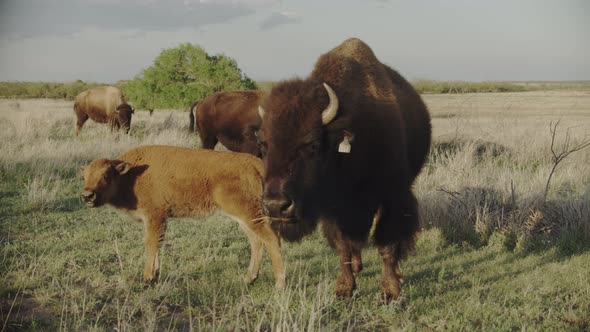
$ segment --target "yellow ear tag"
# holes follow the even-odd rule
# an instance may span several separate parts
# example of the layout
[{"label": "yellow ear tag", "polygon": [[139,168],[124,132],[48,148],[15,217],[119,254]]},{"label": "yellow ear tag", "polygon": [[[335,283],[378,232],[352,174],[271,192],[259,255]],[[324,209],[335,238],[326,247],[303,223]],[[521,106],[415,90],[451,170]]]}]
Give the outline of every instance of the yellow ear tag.
[{"label": "yellow ear tag", "polygon": [[351,148],[350,139],[349,137],[345,135],[339,145],[338,150],[339,153],[344,153],[348,154],[351,152]]}]

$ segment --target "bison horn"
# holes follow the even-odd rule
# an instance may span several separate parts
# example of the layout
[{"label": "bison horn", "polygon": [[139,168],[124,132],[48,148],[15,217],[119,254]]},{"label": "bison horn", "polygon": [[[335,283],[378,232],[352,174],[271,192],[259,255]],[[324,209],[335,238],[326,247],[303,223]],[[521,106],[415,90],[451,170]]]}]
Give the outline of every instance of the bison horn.
[{"label": "bison horn", "polygon": [[322,122],[325,126],[326,125],[332,121],[337,114],[338,109],[339,105],[338,97],[334,91],[328,84],[324,83],[323,84],[329,96],[329,104],[325,110],[323,111],[321,116],[322,118]]},{"label": "bison horn", "polygon": [[261,119],[265,118],[264,117],[265,112],[266,112],[264,108],[263,107],[259,105],[258,108],[258,112]]}]

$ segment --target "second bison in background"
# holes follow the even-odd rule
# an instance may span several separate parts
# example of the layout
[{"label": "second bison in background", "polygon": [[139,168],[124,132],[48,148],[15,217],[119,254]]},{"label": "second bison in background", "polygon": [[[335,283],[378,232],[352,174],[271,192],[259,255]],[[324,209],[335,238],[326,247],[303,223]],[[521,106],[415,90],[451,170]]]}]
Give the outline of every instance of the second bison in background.
[{"label": "second bison in background", "polygon": [[273,267],[276,288],[283,288],[285,281],[285,273],[280,250],[280,240],[262,214],[260,198],[262,191],[262,163],[258,158],[245,154],[220,151],[199,150],[168,146],[144,146],[129,151],[114,159],[98,159],[93,161],[83,170],[84,188],[81,198],[89,207],[97,207],[107,204],[125,212],[134,219],[143,223],[145,227],[145,260],[144,281],[151,282],[157,279],[159,272],[158,252],[164,237],[167,219],[171,217],[183,217],[206,216],[218,208],[238,222],[250,240],[251,250],[251,258],[245,282],[251,283],[257,278],[265,246],[269,252]]},{"label": "second bison in background", "polygon": [[134,111],[133,107],[128,104],[124,96],[119,88],[111,86],[100,86],[82,92],[75,97],[74,110],[77,118],[76,127],[76,135],[79,135],[82,127],[89,118],[99,123],[108,123],[113,131],[123,128],[127,134],[130,128],[132,115]]},{"label": "second bison in background", "polygon": [[189,110],[191,131],[196,127],[204,149],[214,149],[215,145],[219,142],[231,151],[247,153],[260,157],[260,152],[255,135],[260,125],[261,120],[257,110],[264,91],[233,91],[215,93],[201,100],[194,101]]}]

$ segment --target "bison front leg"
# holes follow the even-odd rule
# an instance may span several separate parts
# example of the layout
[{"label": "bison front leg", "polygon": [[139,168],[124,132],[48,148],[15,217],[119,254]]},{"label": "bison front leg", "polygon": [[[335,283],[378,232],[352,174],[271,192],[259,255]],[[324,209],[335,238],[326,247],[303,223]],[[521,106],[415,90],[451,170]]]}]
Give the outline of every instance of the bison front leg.
[{"label": "bison front leg", "polygon": [[401,291],[401,276],[399,268],[399,262],[393,246],[389,245],[387,246],[380,246],[378,249],[382,259],[382,273],[381,286],[382,290],[381,299],[383,303],[388,303],[392,300],[396,300],[399,296]]},{"label": "bison front leg", "polygon": [[338,252],[340,259],[340,272],[336,280],[336,292],[337,296],[344,297],[351,297],[356,286],[355,279],[353,274],[352,265],[352,256],[351,245],[350,241],[340,240],[336,242]]},{"label": "bison front leg", "polygon": [[351,266],[354,277],[357,278],[360,274],[363,268],[361,253],[361,246],[359,245],[353,244],[352,247]]},{"label": "bison front leg", "polygon": [[351,297],[355,288],[356,288],[355,277],[353,273],[353,265],[354,267],[354,272],[359,273],[362,267],[360,259],[360,250],[361,246],[359,246],[344,235],[337,224],[331,220],[325,219],[322,223],[322,230],[331,247],[333,247],[338,253],[340,261],[340,269],[336,281],[336,295],[340,297]]},{"label": "bison front leg", "polygon": [[145,253],[146,259],[144,271],[144,282],[149,283],[157,281],[159,274],[160,267],[159,260],[159,249],[164,238],[166,224],[164,218],[159,217],[155,218],[147,218],[144,220],[145,230],[145,239],[144,243],[145,247]]},{"label": "bison front leg", "polygon": [[89,118],[87,114],[83,113],[76,113],[77,118],[76,123],[76,136],[80,136],[79,135],[83,126],[88,119]]}]

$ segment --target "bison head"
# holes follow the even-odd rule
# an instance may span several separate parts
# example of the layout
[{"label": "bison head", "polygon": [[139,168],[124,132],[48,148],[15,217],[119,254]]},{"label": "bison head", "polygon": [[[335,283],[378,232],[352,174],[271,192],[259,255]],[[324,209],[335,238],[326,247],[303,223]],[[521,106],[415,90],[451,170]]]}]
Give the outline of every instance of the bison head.
[{"label": "bison head", "polygon": [[314,194],[325,173],[324,166],[332,150],[326,127],[338,113],[338,96],[326,83],[310,81],[294,80],[281,83],[273,88],[265,102],[258,110],[262,119],[261,128],[257,135],[265,167],[263,202],[268,214],[272,219],[288,222],[313,218]]},{"label": "bison head", "polygon": [[118,105],[116,108],[117,120],[120,127],[124,128],[126,133],[128,133],[130,129],[132,115],[135,111],[132,106],[126,103],[125,103]]},{"label": "bison head", "polygon": [[82,170],[84,181],[84,188],[81,197],[82,201],[91,207],[97,207],[111,202],[111,201],[117,193],[122,176],[129,172],[132,167],[131,164],[118,160],[98,159],[93,161],[86,167]]}]

